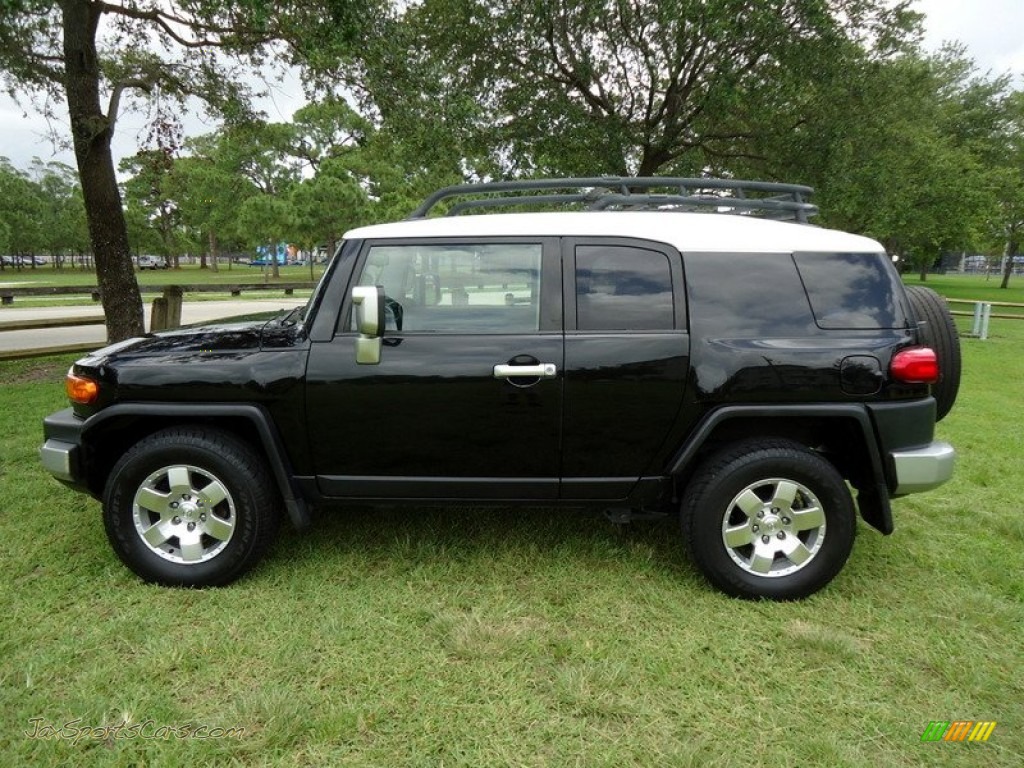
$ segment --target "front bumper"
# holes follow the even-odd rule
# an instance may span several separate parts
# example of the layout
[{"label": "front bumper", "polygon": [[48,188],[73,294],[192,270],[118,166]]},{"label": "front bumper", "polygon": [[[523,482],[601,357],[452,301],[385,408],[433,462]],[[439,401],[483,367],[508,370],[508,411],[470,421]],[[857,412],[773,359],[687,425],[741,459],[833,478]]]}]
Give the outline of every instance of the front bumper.
[{"label": "front bumper", "polygon": [[82,419],[75,415],[71,407],[47,416],[44,420],[44,442],[39,451],[40,458],[44,468],[58,480],[67,484],[84,489],[81,456],[81,432],[83,423]]},{"label": "front bumper", "polygon": [[937,487],[950,479],[952,475],[955,461],[955,450],[949,443],[936,441],[922,448],[892,452],[891,455],[896,477],[896,487],[894,495],[898,496],[927,491]]},{"label": "front bumper", "polygon": [[76,478],[76,469],[78,465],[78,446],[73,444],[54,439],[47,439],[39,451],[41,461],[45,469],[57,479],[63,482],[70,483],[74,482]]}]

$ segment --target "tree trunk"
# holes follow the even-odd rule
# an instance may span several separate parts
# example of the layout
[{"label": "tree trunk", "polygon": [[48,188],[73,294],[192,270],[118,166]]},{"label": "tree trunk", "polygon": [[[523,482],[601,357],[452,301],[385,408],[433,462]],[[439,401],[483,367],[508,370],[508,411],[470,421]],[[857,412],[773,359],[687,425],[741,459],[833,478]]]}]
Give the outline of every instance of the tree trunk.
[{"label": "tree trunk", "polygon": [[1000,288],[1004,289],[1008,288],[1008,283],[1014,267],[1014,257],[1018,255],[1019,249],[1018,229],[1014,227],[1009,230],[1005,250],[1006,261],[1004,267]]},{"label": "tree trunk", "polygon": [[215,232],[211,229],[208,236],[209,246],[209,255],[210,267],[213,272],[218,272],[218,247],[217,238]]},{"label": "tree trunk", "polygon": [[65,86],[75,153],[84,200],[90,238],[96,264],[96,274],[106,321],[108,342],[114,342],[144,333],[144,320],[141,296],[132,266],[127,230],[110,147],[116,115],[104,115],[101,109],[99,86],[100,75],[96,46],[96,35],[102,6],[87,0],[63,0],[61,4],[63,17]]}]

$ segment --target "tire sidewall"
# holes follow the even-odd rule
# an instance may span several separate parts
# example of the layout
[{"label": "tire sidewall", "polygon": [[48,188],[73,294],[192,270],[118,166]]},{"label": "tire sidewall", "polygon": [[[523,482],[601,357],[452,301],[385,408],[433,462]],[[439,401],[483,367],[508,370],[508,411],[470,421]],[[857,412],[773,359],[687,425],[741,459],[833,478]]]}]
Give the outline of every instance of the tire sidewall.
[{"label": "tire sidewall", "polygon": [[919,328],[919,342],[934,350],[939,360],[940,379],[932,386],[932,394],[936,401],[936,421],[941,421],[954,406],[958,395],[961,377],[962,361],[959,336],[956,324],[944,298],[931,289],[924,286],[906,286],[906,292],[916,319],[924,324]]},{"label": "tire sidewall", "polygon": [[[825,460],[807,451],[797,452],[791,449],[765,449],[738,456],[708,481],[697,496],[685,496],[683,511],[691,528],[689,535],[693,555],[701,569],[715,585],[732,595],[746,598],[797,599],[814,593],[831,581],[843,567],[852,549],[856,526],[856,520],[850,493],[840,476]],[[773,478],[792,480],[804,486],[816,496],[823,509],[825,517],[824,541],[811,561],[794,573],[776,577],[760,577],[743,570],[731,557],[722,536],[723,520],[733,500],[746,487]]]}]

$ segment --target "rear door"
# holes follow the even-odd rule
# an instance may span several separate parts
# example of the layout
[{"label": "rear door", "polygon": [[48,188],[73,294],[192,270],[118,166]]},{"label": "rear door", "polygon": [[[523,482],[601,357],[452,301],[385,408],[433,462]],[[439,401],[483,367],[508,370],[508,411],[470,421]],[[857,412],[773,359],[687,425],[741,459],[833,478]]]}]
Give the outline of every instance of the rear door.
[{"label": "rear door", "polygon": [[644,473],[658,473],[665,448],[664,444],[681,408],[689,364],[689,342],[681,256],[669,246],[646,241],[600,238],[568,238],[563,241],[565,324],[565,398],[563,429],[562,499],[625,499]]},{"label": "rear door", "polygon": [[469,239],[364,242],[355,267],[353,285],[383,285],[387,297],[386,326],[379,365],[357,365],[355,349],[357,336],[351,323],[351,291],[347,292],[334,338],[312,344],[307,373],[307,425],[319,490],[327,496],[351,498],[438,499],[554,499],[558,497],[563,364],[562,293],[557,239],[546,238]]}]

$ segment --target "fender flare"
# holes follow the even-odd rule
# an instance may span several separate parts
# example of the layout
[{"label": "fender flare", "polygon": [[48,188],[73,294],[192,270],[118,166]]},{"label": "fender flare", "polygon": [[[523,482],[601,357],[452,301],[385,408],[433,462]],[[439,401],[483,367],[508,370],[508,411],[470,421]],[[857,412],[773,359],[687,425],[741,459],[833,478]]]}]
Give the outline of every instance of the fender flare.
[{"label": "fender flare", "polygon": [[685,442],[669,461],[667,474],[674,477],[685,471],[693,462],[697,454],[718,426],[730,420],[741,419],[809,418],[816,420],[840,418],[857,424],[862,434],[873,481],[871,486],[858,489],[858,504],[865,521],[887,536],[894,530],[887,478],[873,422],[866,406],[854,404],[797,404],[764,406],[731,405],[718,407],[706,413],[691,432]]},{"label": "fender flare", "polygon": [[244,403],[235,404],[173,403],[120,403],[108,407],[88,418],[82,426],[81,439],[84,444],[89,434],[112,419],[128,416],[139,417],[173,418],[179,421],[195,421],[202,422],[208,419],[226,417],[243,419],[254,427],[269,463],[274,478],[291,521],[297,530],[305,530],[311,525],[311,514],[305,499],[297,490],[292,481],[293,474],[283,442],[267,410],[260,405]]}]

